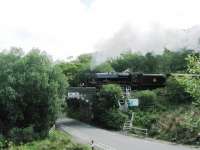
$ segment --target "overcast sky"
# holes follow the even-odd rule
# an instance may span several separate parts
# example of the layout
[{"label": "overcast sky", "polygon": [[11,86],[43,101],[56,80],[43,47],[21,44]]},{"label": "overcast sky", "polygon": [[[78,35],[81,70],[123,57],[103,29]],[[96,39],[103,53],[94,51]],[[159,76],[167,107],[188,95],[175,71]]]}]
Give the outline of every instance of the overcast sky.
[{"label": "overcast sky", "polygon": [[0,0],[0,49],[4,49],[13,46],[20,47],[27,51],[34,47],[39,48],[46,51],[56,59],[64,59],[70,56],[76,56],[83,53],[93,52],[96,51],[96,46],[103,41],[112,37],[120,30],[128,25],[144,33],[154,26],[158,26],[167,29],[186,29],[200,24],[200,0]]}]

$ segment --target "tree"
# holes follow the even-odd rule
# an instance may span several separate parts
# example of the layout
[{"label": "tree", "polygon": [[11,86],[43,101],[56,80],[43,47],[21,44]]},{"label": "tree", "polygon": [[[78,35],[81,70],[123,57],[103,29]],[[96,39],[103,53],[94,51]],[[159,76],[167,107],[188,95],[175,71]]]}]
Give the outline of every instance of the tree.
[{"label": "tree", "polygon": [[119,129],[124,122],[126,118],[127,117],[120,112],[119,113],[118,106],[118,99],[119,101],[122,97],[122,90],[120,86],[112,84],[107,84],[109,85],[103,85],[103,86],[100,90],[99,95],[97,100],[95,100],[93,104],[94,120],[97,124],[102,126],[106,128]]},{"label": "tree", "polygon": [[95,67],[93,71],[98,72],[113,72],[114,70],[109,62],[104,62],[106,63],[103,63]]},{"label": "tree", "polygon": [[129,69],[133,72],[139,72],[143,71],[144,63],[144,56],[141,55],[136,53],[127,52],[127,53],[120,54],[122,55],[116,59],[111,60],[110,63],[111,61],[111,66],[113,67],[115,71],[119,72],[123,71],[127,69]]},{"label": "tree", "polygon": [[180,83],[182,83],[185,87],[187,92],[191,94],[190,95],[195,99],[193,102],[194,105],[199,107],[200,105],[200,76],[199,77],[200,71],[200,57],[199,53],[198,55],[192,54],[194,55],[189,55],[187,58],[188,63],[187,68],[188,66],[188,72],[192,74],[196,75],[198,76],[185,76],[181,79],[179,79]]},{"label": "tree", "polygon": [[156,104],[157,96],[155,92],[153,91],[147,90],[143,90],[145,91],[138,91],[134,93],[134,97],[138,98],[139,100],[139,108],[143,110],[146,108],[150,107]]},{"label": "tree", "polygon": [[166,86],[166,96],[165,94],[166,99],[172,103],[181,104],[190,104],[192,100],[192,99],[189,93],[185,91],[185,89],[183,85],[179,83],[178,78],[179,77],[172,77],[168,78]]},{"label": "tree", "polygon": [[144,72],[147,73],[156,73],[158,70],[158,62],[156,58],[153,54],[149,52],[149,53],[146,54],[144,58],[144,67],[143,65],[144,69]]},{"label": "tree", "polygon": [[186,59],[188,55],[193,53],[193,51],[191,50],[183,49],[179,51],[171,51],[167,49],[166,48],[162,55],[157,55],[157,60],[159,65],[158,66],[158,72],[167,73],[178,73],[176,72],[181,73],[179,72],[184,73],[185,73],[187,69],[187,63]]},{"label": "tree", "polygon": [[89,72],[90,72],[91,59],[91,55],[89,54],[83,54],[85,55],[80,55],[77,59],[69,62],[63,62],[58,64],[58,65],[62,70],[64,74],[65,74],[68,79],[69,85],[72,86],[79,86],[80,82],[85,80],[86,76],[84,75]]},{"label": "tree", "polygon": [[103,105],[103,108],[106,110],[108,110],[112,108],[118,108],[118,100],[122,98],[122,90],[120,86],[119,85],[109,84],[107,85],[103,85],[101,89],[99,94],[100,100],[100,101]]},{"label": "tree", "polygon": [[174,73],[179,72],[183,73],[186,72],[186,65],[187,63],[185,59],[186,58],[188,54],[192,54],[195,51],[185,49],[178,51],[171,51],[167,49],[166,48],[162,54],[156,54],[149,52],[144,55],[143,55],[139,53],[132,53],[130,52],[121,54],[118,58],[114,59],[112,59],[109,61],[111,65],[115,71],[120,72],[125,70],[128,69],[133,72],[153,73]]},{"label": "tree", "polygon": [[55,66],[50,58],[44,53],[37,50],[33,50],[26,55],[25,56],[21,50],[14,50],[2,52],[0,54],[0,65],[1,63],[0,72],[0,127],[4,136],[8,137],[12,134],[17,133],[13,131],[21,131],[19,132],[27,131],[27,127],[31,132],[33,129],[33,137],[39,136],[44,137],[47,135],[49,130],[56,120],[60,102],[63,98],[65,93],[65,89],[67,85],[66,79],[64,75],[61,71],[59,67]]}]

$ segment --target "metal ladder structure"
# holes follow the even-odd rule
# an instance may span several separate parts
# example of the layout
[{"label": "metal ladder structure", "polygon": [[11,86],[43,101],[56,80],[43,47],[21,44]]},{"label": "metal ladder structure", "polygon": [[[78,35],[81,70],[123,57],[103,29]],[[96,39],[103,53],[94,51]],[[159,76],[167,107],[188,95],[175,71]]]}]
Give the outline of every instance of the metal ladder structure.
[{"label": "metal ladder structure", "polygon": [[132,125],[134,114],[132,111],[132,115],[130,119],[126,121],[125,122],[123,126],[123,131],[127,132],[128,131],[132,129],[133,125]]},{"label": "metal ladder structure", "polygon": [[132,111],[132,114],[131,119],[130,119],[126,121],[125,122],[123,126],[123,127],[122,131],[126,134],[129,132],[127,131],[133,130],[134,132],[138,132],[138,131],[146,136],[148,135],[148,129],[138,128],[140,127],[134,127],[132,123],[134,118],[134,114]]}]

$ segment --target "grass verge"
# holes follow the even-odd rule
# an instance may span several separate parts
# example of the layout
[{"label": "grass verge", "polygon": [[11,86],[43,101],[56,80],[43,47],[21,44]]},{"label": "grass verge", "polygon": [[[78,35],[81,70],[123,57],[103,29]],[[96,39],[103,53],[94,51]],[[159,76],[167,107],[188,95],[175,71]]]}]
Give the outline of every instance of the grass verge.
[{"label": "grass verge", "polygon": [[9,150],[90,150],[89,146],[85,145],[77,144],[71,141],[71,139],[70,135],[67,134],[60,131],[54,130],[52,130],[47,138],[43,140],[34,141],[29,143],[18,145],[18,146],[11,144]]}]

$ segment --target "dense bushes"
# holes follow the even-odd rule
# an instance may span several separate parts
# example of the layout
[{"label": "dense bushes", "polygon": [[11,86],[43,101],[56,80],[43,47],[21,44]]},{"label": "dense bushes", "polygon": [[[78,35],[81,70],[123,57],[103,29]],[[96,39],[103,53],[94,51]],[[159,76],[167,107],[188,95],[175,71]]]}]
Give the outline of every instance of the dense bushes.
[{"label": "dense bushes", "polygon": [[115,110],[109,110],[105,112],[102,112],[101,114],[100,123],[101,121],[101,126],[105,127],[105,128],[118,130],[122,129],[122,124],[123,126],[124,121],[128,119],[128,116],[118,110],[114,109]]},{"label": "dense bushes", "polygon": [[159,117],[159,115],[157,113],[149,112],[138,111],[134,113],[134,117],[133,124],[135,126],[137,126],[148,129],[151,129],[152,125],[152,124],[156,123],[156,122]]},{"label": "dense bushes", "polygon": [[111,108],[118,108],[118,100],[122,98],[122,90],[120,86],[119,85],[109,84],[107,85],[102,85],[104,86],[100,89],[99,96],[99,100],[102,105],[104,105],[103,109],[104,108],[106,110],[107,110]]},{"label": "dense bushes", "polygon": [[155,126],[157,129],[158,134],[155,136],[161,139],[167,140],[179,143],[196,144],[200,144],[199,137],[200,128],[199,119],[199,110],[196,109],[192,107],[186,108],[180,107],[182,108],[178,108],[175,110],[166,112],[160,115],[160,117],[156,125]]},{"label": "dense bushes", "polygon": [[0,149],[4,149],[6,146],[6,142],[4,137],[1,133],[0,136]]},{"label": "dense bushes", "polygon": [[119,113],[118,106],[118,100],[122,98],[122,90],[118,85],[114,85],[110,84],[108,85],[104,85],[100,90],[98,99],[94,102],[94,106],[93,110],[94,114],[94,120],[97,124],[106,128],[115,129],[120,129],[126,118],[126,116],[120,112]]},{"label": "dense bushes", "polygon": [[49,57],[45,54],[37,50],[33,50],[26,55],[24,55],[22,51],[17,49],[14,49],[8,52],[1,52],[0,55],[0,101],[0,131],[2,135],[8,138],[9,137],[17,142],[30,140],[36,137],[45,137],[48,133],[48,131],[55,122],[57,111],[59,107],[60,101],[62,99],[65,92],[66,81],[65,77],[61,72],[59,68],[55,66]]},{"label": "dense bushes", "polygon": [[198,107],[200,107],[200,91],[199,93],[200,85],[200,75],[199,77],[200,71],[200,55],[199,53],[197,54],[190,55],[187,57],[188,65],[188,71],[189,73],[197,75],[196,77],[192,76],[185,76],[181,79],[179,79],[179,83],[180,81],[181,83],[185,88],[188,93],[190,93],[190,94],[194,99],[193,104]]},{"label": "dense bushes", "polygon": [[[200,139],[198,134],[200,133],[200,121],[199,116],[200,114],[199,109],[191,105],[191,96],[187,99],[184,94],[187,94],[181,87],[178,83],[175,82],[171,83],[170,81],[165,89],[157,90],[154,94],[154,90],[150,92],[152,94],[145,94],[149,92],[145,91],[137,92],[136,95],[142,99],[149,100],[144,104],[155,102],[155,96],[151,96],[157,94],[161,91],[166,94],[158,96],[156,97],[163,100],[156,100],[156,106],[164,105],[165,109],[158,107],[153,108],[155,109],[143,109],[143,107],[139,109],[135,109],[133,125],[148,129],[149,136],[154,137],[161,139],[175,142],[179,143],[192,144],[200,144]],[[173,91],[173,87],[176,91],[177,88],[177,95],[175,91]],[[161,102],[163,101],[164,99],[165,103]],[[173,97],[175,99],[170,99]],[[173,93],[170,95],[168,94]]]},{"label": "dense bushes", "polygon": [[145,91],[139,91],[134,93],[133,95],[134,97],[139,99],[139,108],[143,110],[146,108],[150,108],[155,106],[153,105],[155,105],[157,100],[157,96],[155,92],[153,91],[147,90],[143,90]]},{"label": "dense bushes", "polygon": [[167,84],[165,90],[166,88],[166,100],[167,100],[172,103],[181,104],[186,104],[184,103],[188,104],[191,103],[192,99],[192,98],[189,93],[186,92],[184,86],[181,84],[180,83],[176,78],[179,78],[177,77],[171,77],[167,80]]},{"label": "dense bushes", "polygon": [[14,143],[23,143],[32,141],[34,138],[34,136],[36,136],[34,133],[33,127],[29,126],[31,127],[21,128],[12,128],[9,133],[9,137],[11,138]]},{"label": "dense bushes", "polygon": [[[192,98],[185,90],[183,86],[179,82],[178,77],[170,77],[167,82],[166,88],[159,89],[152,91],[141,91],[134,93],[134,97],[139,98],[140,102],[140,109],[135,109],[133,125],[148,129],[149,136],[158,138],[179,143],[196,144],[200,143],[198,136],[199,131],[200,133],[200,122],[197,116],[199,115],[199,110],[191,105]],[[145,109],[153,105],[157,106],[152,109]]]}]

